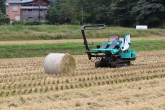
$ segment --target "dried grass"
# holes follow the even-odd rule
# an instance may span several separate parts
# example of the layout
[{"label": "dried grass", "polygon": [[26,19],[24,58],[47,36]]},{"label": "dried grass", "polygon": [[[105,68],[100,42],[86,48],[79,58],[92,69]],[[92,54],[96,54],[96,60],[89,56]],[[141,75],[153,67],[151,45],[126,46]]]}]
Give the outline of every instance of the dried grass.
[{"label": "dried grass", "polygon": [[46,73],[51,74],[67,74],[74,73],[76,68],[76,62],[74,58],[74,57],[69,54],[57,53],[52,53],[47,56],[46,57],[44,62],[44,66]]},{"label": "dried grass", "polygon": [[[20,110],[24,109],[28,110],[33,109],[38,109],[42,110],[49,109],[60,109],[64,110],[87,109],[106,110],[110,108],[112,109],[110,110],[126,110],[147,109],[164,109],[164,95],[165,85],[164,87],[165,82],[165,78],[161,79],[157,78],[158,79],[150,80],[145,80],[137,82],[133,82],[130,84],[129,82],[117,84],[118,85],[110,85],[112,86],[107,85],[96,87],[92,87],[84,89],[65,90],[65,91],[52,92],[41,94],[40,93],[28,95],[23,95],[20,97],[15,97],[13,96],[6,99],[7,98],[1,98],[0,101],[0,106],[3,110],[4,109],[10,106],[11,107],[10,109],[16,110]],[[154,81],[156,82],[160,81],[160,82],[151,87],[150,83]],[[140,90],[138,89],[139,86],[143,88]],[[113,87],[113,90],[108,90]]]},{"label": "dried grass", "polygon": [[[86,55],[74,56],[76,60],[77,65],[76,74],[45,74],[43,66],[44,57],[40,58],[28,58],[6,59],[0,59],[0,86],[1,87],[0,93],[9,93],[10,96],[0,98],[0,109],[4,110],[7,109],[20,110],[24,109],[28,110],[35,109],[44,110],[48,109],[75,110],[83,109],[96,110],[109,110],[107,109],[117,110],[152,109],[165,109],[164,99],[165,93],[165,68],[164,70],[165,64],[165,51],[159,51],[137,52],[137,60],[133,62],[133,66],[118,68],[95,68],[93,62],[89,62]],[[10,95],[14,93],[13,91],[15,91],[17,95],[11,96]],[[37,94],[35,91],[41,92]],[[117,84],[114,82],[118,82]],[[28,67],[28,69],[25,68]]]}]

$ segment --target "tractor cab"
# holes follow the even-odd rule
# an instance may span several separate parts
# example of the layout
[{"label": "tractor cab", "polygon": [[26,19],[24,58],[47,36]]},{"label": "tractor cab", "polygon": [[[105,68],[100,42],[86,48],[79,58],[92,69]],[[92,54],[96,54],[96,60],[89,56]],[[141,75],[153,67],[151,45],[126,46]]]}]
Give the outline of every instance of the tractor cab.
[{"label": "tractor cab", "polygon": [[110,36],[109,34],[108,41],[109,42],[111,42],[115,40],[117,36],[119,39],[117,40],[121,41],[121,39],[119,35],[115,34],[111,34]]},{"label": "tractor cab", "polygon": [[98,44],[96,45],[97,49],[92,49],[92,51],[96,51],[100,53],[108,53],[115,54],[120,51],[124,51],[129,48],[129,45],[133,43],[131,42],[130,41],[130,34],[125,34],[123,38],[118,38],[120,39],[116,41],[116,36],[119,36],[117,35],[110,35],[109,39],[108,37],[108,42],[106,42],[102,43],[102,46],[101,46]]},{"label": "tractor cab", "polygon": [[[108,38],[107,42],[103,42],[101,47],[100,44],[98,44],[96,45],[97,49],[104,49],[108,48],[111,49],[118,48],[120,43],[118,42],[122,40],[121,39],[117,42],[112,42],[114,41],[116,36],[119,36],[117,35],[110,35]],[[110,48],[110,46],[111,46],[111,47]]]}]

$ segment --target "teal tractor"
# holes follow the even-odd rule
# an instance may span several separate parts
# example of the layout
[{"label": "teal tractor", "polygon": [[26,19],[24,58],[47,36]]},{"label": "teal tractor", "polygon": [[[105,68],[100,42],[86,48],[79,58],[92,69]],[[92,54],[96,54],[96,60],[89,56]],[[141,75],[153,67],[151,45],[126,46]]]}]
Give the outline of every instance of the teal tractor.
[{"label": "teal tractor", "polygon": [[[86,38],[85,31],[86,30],[98,30],[103,29],[107,26],[103,24],[97,24],[93,25],[86,25],[81,28],[82,36],[83,36],[84,44],[86,49],[85,53],[87,53],[89,61],[90,60],[92,60],[92,57],[97,59],[97,61],[95,63],[95,67],[110,67],[114,68],[124,66],[128,66],[132,63],[130,62],[136,59],[136,51],[134,50],[130,50],[128,49],[131,44],[133,44],[134,43],[130,42],[130,34],[125,34],[124,37],[119,40],[120,41],[114,42],[110,41],[102,43],[102,45],[97,44],[96,47],[96,49],[92,49],[92,51],[90,50],[88,45],[93,45],[93,43],[88,43]],[[110,37],[108,38],[111,38],[111,34]]]}]

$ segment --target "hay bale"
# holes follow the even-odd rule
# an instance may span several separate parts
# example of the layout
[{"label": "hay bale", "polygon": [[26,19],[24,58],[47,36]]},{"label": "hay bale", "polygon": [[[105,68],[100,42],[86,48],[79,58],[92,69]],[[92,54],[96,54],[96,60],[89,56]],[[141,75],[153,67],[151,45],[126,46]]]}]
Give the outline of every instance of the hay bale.
[{"label": "hay bale", "polygon": [[47,55],[44,61],[44,64],[45,72],[49,74],[65,74],[74,73],[76,68],[76,62],[74,58],[74,57],[69,54],[59,53],[49,53],[51,54]]}]

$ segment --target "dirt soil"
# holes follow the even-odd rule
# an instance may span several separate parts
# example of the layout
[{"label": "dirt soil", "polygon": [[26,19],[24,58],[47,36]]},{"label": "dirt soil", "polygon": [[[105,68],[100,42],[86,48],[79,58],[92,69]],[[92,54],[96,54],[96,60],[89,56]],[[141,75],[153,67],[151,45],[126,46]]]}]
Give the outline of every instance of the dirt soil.
[{"label": "dirt soil", "polygon": [[[83,39],[64,39],[62,40],[37,40],[23,41],[0,41],[0,44],[29,44],[33,43],[37,44],[44,43],[60,43],[75,42],[83,42]],[[161,37],[135,37],[131,38],[131,41],[142,40],[160,40],[165,39],[165,36]],[[108,38],[98,38],[96,39],[87,39],[89,42],[93,42],[91,41],[96,42],[104,42],[108,41]]]}]

